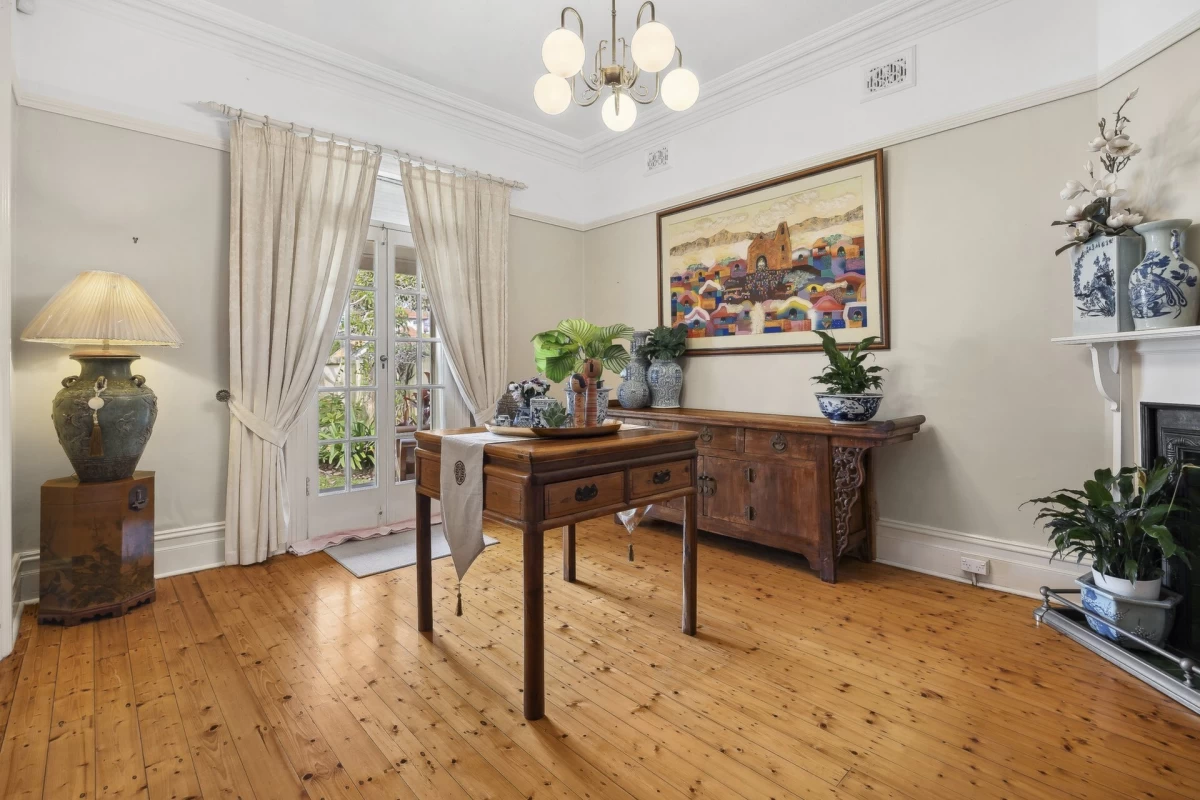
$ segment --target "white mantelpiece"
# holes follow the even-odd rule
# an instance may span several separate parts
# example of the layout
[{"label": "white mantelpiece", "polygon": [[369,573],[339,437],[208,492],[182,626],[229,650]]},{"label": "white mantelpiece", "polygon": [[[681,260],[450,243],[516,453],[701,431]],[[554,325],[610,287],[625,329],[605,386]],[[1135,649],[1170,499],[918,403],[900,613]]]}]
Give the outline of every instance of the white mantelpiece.
[{"label": "white mantelpiece", "polygon": [[1200,405],[1200,371],[1197,360],[1200,349],[1200,325],[1176,328],[1053,338],[1054,343],[1089,347],[1092,356],[1093,378],[1112,415],[1112,464],[1114,470],[1137,461],[1140,453],[1140,405],[1145,402],[1193,405]]}]

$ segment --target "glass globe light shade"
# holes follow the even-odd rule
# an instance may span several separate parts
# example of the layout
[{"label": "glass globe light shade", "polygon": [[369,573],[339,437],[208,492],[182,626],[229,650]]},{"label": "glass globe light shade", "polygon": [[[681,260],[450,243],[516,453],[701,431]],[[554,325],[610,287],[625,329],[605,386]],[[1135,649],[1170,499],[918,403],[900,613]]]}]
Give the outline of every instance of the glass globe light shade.
[{"label": "glass globe light shade", "polygon": [[564,79],[569,78],[580,71],[585,59],[585,49],[582,41],[577,34],[564,28],[559,28],[550,33],[544,41],[542,48],[542,60],[549,73]]},{"label": "glass globe light shade", "polygon": [[566,110],[571,103],[572,91],[570,84],[566,79],[552,74],[547,74],[539,78],[534,87],[534,98],[539,109],[548,114],[553,115],[559,114]]},{"label": "glass globe light shade", "polygon": [[617,108],[617,94],[615,93],[607,98],[602,107],[602,118],[607,127],[616,132],[622,132],[629,129],[635,122],[637,114],[637,104],[627,95],[621,98],[619,114]]},{"label": "glass globe light shade", "polygon": [[639,26],[632,39],[631,48],[634,61],[643,70],[650,72],[658,72],[670,64],[675,52],[675,41],[672,33],[664,24],[653,21]]},{"label": "glass globe light shade", "polygon": [[661,85],[660,96],[667,107],[675,111],[683,111],[689,108],[696,102],[699,92],[699,85],[697,77],[690,70],[683,68],[676,68],[667,74]]}]

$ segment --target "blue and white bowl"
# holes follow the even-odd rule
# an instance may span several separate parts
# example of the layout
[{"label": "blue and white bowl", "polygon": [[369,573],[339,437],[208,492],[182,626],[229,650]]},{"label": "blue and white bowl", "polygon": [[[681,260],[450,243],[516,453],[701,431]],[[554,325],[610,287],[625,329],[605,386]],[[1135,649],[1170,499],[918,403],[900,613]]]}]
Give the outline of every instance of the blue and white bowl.
[{"label": "blue and white bowl", "polygon": [[878,411],[883,395],[877,394],[858,394],[848,395],[821,393],[815,393],[821,413],[835,424],[860,424],[865,423],[872,419]]}]

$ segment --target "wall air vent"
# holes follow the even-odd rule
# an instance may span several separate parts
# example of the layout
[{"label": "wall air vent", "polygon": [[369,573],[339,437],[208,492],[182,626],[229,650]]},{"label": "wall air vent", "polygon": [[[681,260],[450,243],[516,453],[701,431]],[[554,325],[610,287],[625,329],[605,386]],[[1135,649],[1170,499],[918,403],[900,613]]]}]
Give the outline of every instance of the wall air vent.
[{"label": "wall air vent", "polygon": [[915,47],[906,50],[869,63],[863,67],[861,102],[866,102],[916,85]]},{"label": "wall air vent", "polygon": [[670,167],[669,152],[669,145],[665,143],[660,146],[654,148],[647,151],[645,162],[646,169],[645,174],[650,175],[664,171]]}]

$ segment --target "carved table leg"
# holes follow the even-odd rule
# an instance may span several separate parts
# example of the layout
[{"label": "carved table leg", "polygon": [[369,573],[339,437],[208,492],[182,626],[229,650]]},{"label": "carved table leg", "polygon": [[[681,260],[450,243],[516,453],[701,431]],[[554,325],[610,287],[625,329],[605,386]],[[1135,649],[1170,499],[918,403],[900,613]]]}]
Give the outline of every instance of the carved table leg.
[{"label": "carved table leg", "polygon": [[878,510],[875,491],[875,481],[873,459],[869,451],[864,455],[863,468],[866,474],[865,481],[865,504],[864,515],[866,531],[859,549],[859,555],[863,561],[869,563],[874,561],[876,557],[876,531],[878,516]]}]

